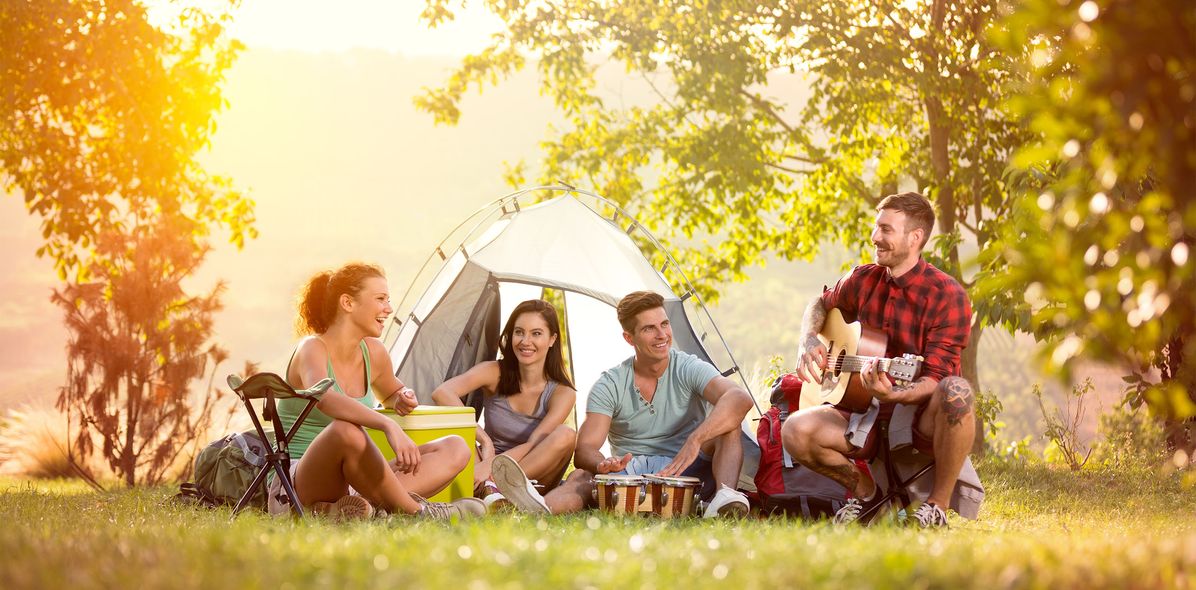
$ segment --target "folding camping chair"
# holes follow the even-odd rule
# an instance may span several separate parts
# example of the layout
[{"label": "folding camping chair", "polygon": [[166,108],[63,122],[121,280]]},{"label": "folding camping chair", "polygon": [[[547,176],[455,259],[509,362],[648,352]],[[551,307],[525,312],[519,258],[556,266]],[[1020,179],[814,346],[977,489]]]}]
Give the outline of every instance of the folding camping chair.
[{"label": "folding camping chair", "polygon": [[[318,402],[320,397],[335,382],[330,378],[325,378],[307,390],[295,390],[283,379],[274,373],[258,373],[245,380],[234,374],[227,376],[227,382],[243,402],[259,437],[269,446],[264,462],[254,480],[235,506],[232,515],[233,519],[247,505],[260,485],[264,485],[268,473],[273,468],[291,502],[291,508],[298,517],[303,517],[303,512],[290,476],[290,459],[287,446],[298,429]],[[307,404],[289,430],[285,430],[277,411],[277,400],[295,398],[306,400]],[[274,439],[271,443],[251,401],[264,399],[262,417],[274,427]]]},{"label": "folding camping chair", "polygon": [[[902,479],[893,462],[889,439],[889,426],[890,418],[878,419],[875,427],[879,429],[877,442],[880,446],[873,464],[879,461],[884,471],[886,481],[883,487],[884,492],[879,501],[866,511],[860,514],[859,520],[863,523],[872,524],[880,514],[881,509],[888,506],[895,501],[899,503],[899,508],[907,511],[912,502],[909,489],[912,484],[932,470],[935,466],[935,461],[931,459],[908,478]],[[875,475],[875,468],[871,471]]]}]

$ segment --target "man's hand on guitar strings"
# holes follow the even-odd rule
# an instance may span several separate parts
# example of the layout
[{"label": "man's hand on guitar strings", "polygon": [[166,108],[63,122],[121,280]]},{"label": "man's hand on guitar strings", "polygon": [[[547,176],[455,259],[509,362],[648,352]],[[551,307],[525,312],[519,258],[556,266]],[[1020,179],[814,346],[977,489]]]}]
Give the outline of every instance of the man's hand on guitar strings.
[{"label": "man's hand on guitar strings", "polygon": [[827,351],[825,345],[815,336],[810,336],[803,345],[799,355],[797,370],[798,377],[803,381],[822,384],[822,370],[826,367]]}]

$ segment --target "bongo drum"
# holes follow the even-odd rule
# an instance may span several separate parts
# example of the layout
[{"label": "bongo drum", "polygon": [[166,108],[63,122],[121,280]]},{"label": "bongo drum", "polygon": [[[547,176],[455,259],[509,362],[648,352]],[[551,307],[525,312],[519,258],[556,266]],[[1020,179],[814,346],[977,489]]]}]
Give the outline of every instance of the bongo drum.
[{"label": "bongo drum", "polygon": [[595,491],[600,510],[626,515],[635,515],[639,510],[640,505],[644,500],[644,490],[645,478],[637,476],[610,474],[594,475]]},{"label": "bongo drum", "polygon": [[701,481],[698,477],[680,476],[675,477],[652,475],[646,475],[651,512],[657,516],[664,518],[675,518],[692,515],[695,507],[694,500],[695,493],[701,486]]}]

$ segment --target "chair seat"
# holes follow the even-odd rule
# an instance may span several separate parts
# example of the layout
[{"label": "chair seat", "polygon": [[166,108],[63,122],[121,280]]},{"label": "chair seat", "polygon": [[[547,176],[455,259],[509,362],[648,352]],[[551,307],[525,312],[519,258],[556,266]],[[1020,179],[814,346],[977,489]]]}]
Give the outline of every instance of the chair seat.
[{"label": "chair seat", "polygon": [[272,373],[258,373],[243,381],[240,376],[234,374],[228,376],[227,381],[230,387],[242,398],[255,399],[263,399],[272,394],[277,399],[291,398],[316,399],[335,383],[333,379],[329,378],[322,379],[309,389],[295,390],[279,375]]}]

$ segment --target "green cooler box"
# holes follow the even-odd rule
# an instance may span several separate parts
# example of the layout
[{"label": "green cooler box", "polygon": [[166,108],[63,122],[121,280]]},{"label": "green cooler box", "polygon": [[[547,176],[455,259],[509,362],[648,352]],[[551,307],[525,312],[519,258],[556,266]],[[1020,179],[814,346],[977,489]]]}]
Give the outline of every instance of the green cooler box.
[{"label": "green cooler box", "polygon": [[[396,421],[418,446],[441,437],[454,434],[463,437],[471,451],[475,448],[475,435],[476,423],[474,409],[470,407],[459,407],[420,405],[408,415],[400,416],[391,409],[378,410],[383,414]],[[471,452],[471,460],[464,470],[451,482],[447,488],[428,499],[433,501],[444,502],[473,495],[474,454]],[[366,428],[367,433],[380,449],[387,460],[393,460],[395,455],[382,432],[377,430]]]}]

